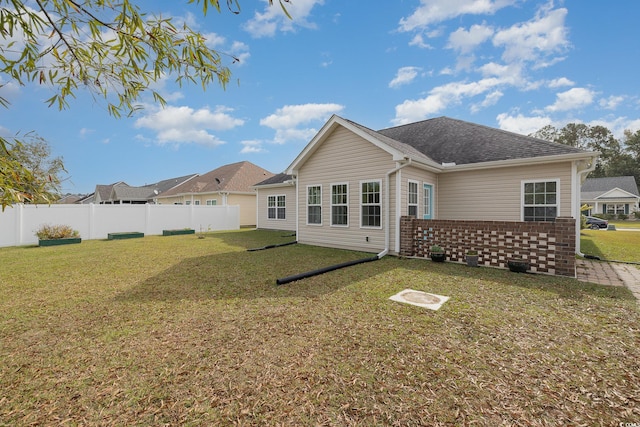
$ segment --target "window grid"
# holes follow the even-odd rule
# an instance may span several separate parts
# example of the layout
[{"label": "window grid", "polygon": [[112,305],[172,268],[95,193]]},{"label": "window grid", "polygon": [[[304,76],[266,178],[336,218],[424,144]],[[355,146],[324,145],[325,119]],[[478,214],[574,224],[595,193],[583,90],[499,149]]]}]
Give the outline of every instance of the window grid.
[{"label": "window grid", "polygon": [[537,182],[525,182],[523,186],[523,221],[555,221],[558,211],[558,181],[539,181]]},{"label": "window grid", "polygon": [[320,225],[322,224],[322,191],[320,185],[307,186],[307,224]]},{"label": "window grid", "polygon": [[369,181],[365,182],[361,182],[361,227],[372,227],[377,228],[381,227],[381,193],[380,189],[381,185],[381,181]]},{"label": "window grid", "polygon": [[415,181],[408,181],[408,212],[407,210],[409,216],[413,216],[417,218],[418,214],[418,189],[419,183]]},{"label": "window grid", "polygon": [[283,220],[286,219],[286,199],[284,195],[275,195],[271,196],[268,196],[268,218],[271,219]]},{"label": "window grid", "polygon": [[345,184],[332,184],[331,189],[331,226],[348,226],[348,184],[344,183]]}]

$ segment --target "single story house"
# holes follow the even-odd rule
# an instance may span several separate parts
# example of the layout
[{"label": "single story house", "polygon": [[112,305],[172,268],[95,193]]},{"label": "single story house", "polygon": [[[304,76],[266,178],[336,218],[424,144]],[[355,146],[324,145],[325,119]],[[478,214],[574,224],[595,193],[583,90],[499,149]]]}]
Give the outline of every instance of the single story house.
[{"label": "single story house", "polygon": [[96,185],[94,193],[78,201],[77,203],[86,204],[90,203],[103,204],[138,204],[155,203],[155,198],[159,195],[197,176],[197,174],[191,174],[189,175],[166,179],[155,183],[142,186],[131,186],[122,181],[107,185]]},{"label": "single story house", "polygon": [[640,210],[640,194],[634,176],[621,176],[619,177],[587,178],[581,188],[581,204],[590,206],[585,215],[601,214],[629,215]]},{"label": "single story house", "polygon": [[[554,221],[559,217],[580,218],[580,187],[587,174],[595,167],[597,153],[446,117],[441,117],[376,131],[334,114],[323,126],[283,173],[256,186],[259,201],[257,222],[260,228],[295,229],[299,243],[372,252],[400,254],[400,218],[410,216],[423,219],[490,221]],[[579,221],[571,220],[577,229],[570,234],[579,252]]]},{"label": "single story house", "polygon": [[256,183],[272,177],[274,174],[248,161],[242,161],[237,163],[227,164],[202,175],[197,176],[156,196],[154,200],[159,204],[175,204],[221,206],[240,205],[240,226],[256,226],[256,193],[252,186]]}]

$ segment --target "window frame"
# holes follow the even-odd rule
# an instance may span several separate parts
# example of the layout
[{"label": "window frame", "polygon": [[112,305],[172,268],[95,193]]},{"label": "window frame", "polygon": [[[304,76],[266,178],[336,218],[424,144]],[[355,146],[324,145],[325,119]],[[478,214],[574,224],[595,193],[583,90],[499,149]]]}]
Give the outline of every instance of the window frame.
[{"label": "window frame", "polygon": [[[330,227],[336,227],[345,228],[349,227],[349,182],[339,182],[337,183],[330,183]],[[334,186],[345,186],[345,195],[346,203],[334,203]],[[344,214],[346,222],[345,224],[339,224],[334,223],[334,208],[343,207],[347,209]]]},{"label": "window frame", "polygon": [[[323,185],[319,184],[306,185],[306,225],[315,226],[323,226],[322,209],[322,186]],[[310,217],[309,210],[312,207],[320,209],[319,216],[319,222],[309,222]],[[310,188],[318,188],[319,190],[318,200],[317,203],[310,203],[310,196],[309,192]]]},{"label": "window frame", "polygon": [[206,203],[207,206],[217,206],[217,199],[207,199],[205,203]]},{"label": "window frame", "polygon": [[[286,220],[286,194],[276,194],[274,195],[267,195],[267,220],[282,221]],[[279,204],[281,197],[284,205],[280,206]],[[271,218],[271,213],[272,209],[275,215]],[[273,198],[273,206],[271,206],[271,201]],[[278,216],[282,212],[282,217]]]},{"label": "window frame", "polygon": [[[382,179],[370,179],[368,180],[362,180],[359,182],[360,192],[360,228],[367,229],[382,229],[382,184]],[[365,194],[362,187],[366,184],[371,184],[374,183],[378,185],[378,190],[377,194],[378,202],[369,202],[365,203],[363,199]],[[377,214],[379,225],[364,225],[364,211],[365,207],[375,207],[378,206],[378,214]],[[371,193],[375,195],[375,192]],[[375,215],[371,216],[375,218]]]},{"label": "window frame", "polygon": [[[407,216],[413,216],[410,212],[411,208],[415,206],[415,218],[419,218],[419,204],[420,198],[419,196],[420,182],[416,180],[409,179],[407,182]],[[413,184],[416,186],[415,191],[415,203],[411,202],[411,185]]]},{"label": "window frame", "polygon": [[[521,221],[525,222],[532,221],[541,221],[552,222],[559,217],[561,205],[560,200],[560,178],[542,178],[538,179],[521,180],[521,205],[520,209],[521,217]],[[527,184],[534,184],[534,199],[536,195],[535,184],[545,184],[545,192],[543,193],[545,198],[545,203],[535,203],[535,199],[533,203],[525,203],[527,194],[525,190]],[[547,208],[551,207],[555,208],[555,217],[552,219],[547,219],[546,214],[544,219],[541,220],[537,219],[526,219],[525,209],[529,207],[536,208]],[[546,198],[548,194],[546,190],[546,183],[555,183],[555,204],[546,203]]]}]

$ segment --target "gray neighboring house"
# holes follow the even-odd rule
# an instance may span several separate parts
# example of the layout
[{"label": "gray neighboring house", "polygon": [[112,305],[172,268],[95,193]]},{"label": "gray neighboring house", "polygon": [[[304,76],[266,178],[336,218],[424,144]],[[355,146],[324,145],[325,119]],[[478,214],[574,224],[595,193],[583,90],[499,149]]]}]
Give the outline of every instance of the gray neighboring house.
[{"label": "gray neighboring house", "polygon": [[191,174],[189,175],[163,180],[156,183],[143,186],[131,186],[126,183],[121,181],[110,185],[97,185],[91,203],[102,204],[137,204],[156,203],[156,197],[165,192],[198,176],[198,174]]},{"label": "gray neighboring house", "polygon": [[621,176],[619,177],[587,178],[581,188],[581,203],[589,205],[590,209],[586,213],[587,215],[600,214],[629,215],[640,210],[640,194],[638,190],[637,184],[633,176]]}]

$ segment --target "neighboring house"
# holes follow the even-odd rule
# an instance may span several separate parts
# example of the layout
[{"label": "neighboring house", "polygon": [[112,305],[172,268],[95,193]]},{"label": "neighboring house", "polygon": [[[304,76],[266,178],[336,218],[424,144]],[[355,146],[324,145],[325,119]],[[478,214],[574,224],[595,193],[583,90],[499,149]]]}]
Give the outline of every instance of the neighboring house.
[{"label": "neighboring house", "polygon": [[189,181],[197,176],[197,174],[191,174],[185,176],[163,180],[156,183],[143,186],[131,186],[121,181],[110,185],[97,185],[94,194],[92,203],[101,204],[138,204],[155,203],[155,198],[164,193],[179,185]]},{"label": "neighboring house", "polygon": [[256,193],[252,186],[273,176],[274,174],[248,161],[243,161],[222,166],[205,174],[198,176],[159,195],[155,200],[161,204],[184,204],[225,206],[230,205],[240,205],[240,226],[256,226]]},{"label": "neighboring house", "polygon": [[[296,218],[295,229],[300,243],[373,252],[398,254],[400,250],[400,217],[409,215],[427,219],[505,221],[554,221],[557,216],[579,218],[580,210],[579,192],[582,181],[595,165],[596,153],[454,119],[442,117],[375,131],[334,114],[289,166],[280,182],[263,181],[256,187],[260,203],[258,224],[263,228],[287,228],[291,217]],[[284,196],[285,212],[278,212],[279,196]],[[292,182],[296,189],[293,204],[289,199]],[[579,224],[576,224],[576,247],[579,252]],[[275,219],[270,205],[276,201]]]},{"label": "neighboring house", "polygon": [[584,213],[587,215],[600,214],[613,214],[617,215],[622,214],[629,215],[640,210],[640,194],[634,176],[621,176],[619,177],[591,178],[586,179],[581,188],[581,203],[589,205],[590,209]]},{"label": "neighboring house", "polygon": [[72,204],[79,203],[79,202],[87,197],[87,195],[77,194],[66,194],[56,201],[56,204]]}]

